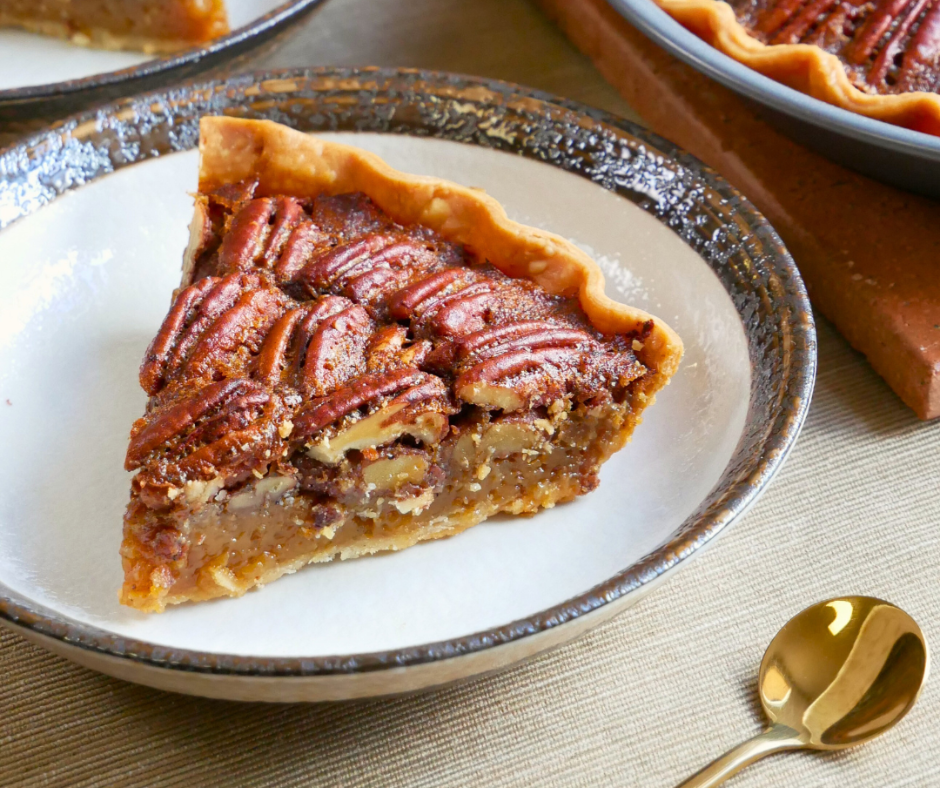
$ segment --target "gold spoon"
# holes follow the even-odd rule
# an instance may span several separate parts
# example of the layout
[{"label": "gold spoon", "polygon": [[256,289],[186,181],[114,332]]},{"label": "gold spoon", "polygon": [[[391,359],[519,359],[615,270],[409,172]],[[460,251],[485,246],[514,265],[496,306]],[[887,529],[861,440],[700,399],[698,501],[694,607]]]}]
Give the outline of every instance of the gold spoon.
[{"label": "gold spoon", "polygon": [[711,788],[717,786],[748,765],[774,752],[799,749],[838,750],[864,743],[893,727],[912,708],[930,672],[927,644],[918,624],[904,611],[887,602],[871,597],[851,596],[821,602],[806,609],[786,623],[768,647],[761,664],[758,684],[762,707],[772,724],[762,733],[742,743],[681,784],[678,788]]}]

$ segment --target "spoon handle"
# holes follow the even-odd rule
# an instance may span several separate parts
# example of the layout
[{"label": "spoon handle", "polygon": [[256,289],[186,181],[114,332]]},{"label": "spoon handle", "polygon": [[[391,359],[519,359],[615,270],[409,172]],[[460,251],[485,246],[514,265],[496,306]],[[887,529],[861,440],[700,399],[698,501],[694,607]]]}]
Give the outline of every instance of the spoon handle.
[{"label": "spoon handle", "polygon": [[782,725],[773,725],[765,731],[735,747],[680,784],[676,788],[712,788],[719,785],[748,765],[770,754],[785,750],[800,748],[804,746],[793,729]]}]

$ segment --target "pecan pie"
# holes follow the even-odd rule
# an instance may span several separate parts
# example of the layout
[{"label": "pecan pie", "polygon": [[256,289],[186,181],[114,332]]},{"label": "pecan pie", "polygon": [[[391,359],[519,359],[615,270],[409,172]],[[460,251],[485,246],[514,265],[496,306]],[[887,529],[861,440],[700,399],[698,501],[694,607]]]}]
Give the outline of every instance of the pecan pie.
[{"label": "pecan pie", "polygon": [[940,136],[940,4],[934,0],[733,0],[655,0],[664,10],[701,38],[729,56],[771,78],[827,102],[879,120]]},{"label": "pecan pie", "polygon": [[486,194],[445,181],[402,174],[366,152],[299,133],[270,122],[205,117],[201,125],[200,185],[181,287],[140,368],[140,383],[150,397],[146,413],[133,427],[125,467],[136,472],[125,522],[123,603],[148,611],[162,611],[167,604],[241,594],[311,562],[361,556],[455,534],[498,512],[533,513],[594,489],[599,466],[628,440],[643,410],[675,371],[682,351],[679,339],[663,322],[606,298],[600,268],[573,245],[556,236],[516,224]]},{"label": "pecan pie", "polygon": [[207,42],[229,32],[227,16],[223,0],[0,0],[0,27],[18,27],[29,31],[67,39],[76,44],[105,49],[140,50],[149,53],[173,52]]}]

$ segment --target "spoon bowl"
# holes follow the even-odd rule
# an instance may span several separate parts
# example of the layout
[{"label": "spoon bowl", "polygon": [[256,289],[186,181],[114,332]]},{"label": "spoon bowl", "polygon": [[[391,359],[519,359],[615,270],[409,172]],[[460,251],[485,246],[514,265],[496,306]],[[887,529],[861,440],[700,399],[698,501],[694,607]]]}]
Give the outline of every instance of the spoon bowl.
[{"label": "spoon bowl", "polygon": [[773,639],[762,660],[758,687],[763,709],[773,724],[783,724],[798,732],[807,745],[815,749],[840,749],[868,741],[894,726],[912,708],[929,673],[929,657],[924,636],[915,621],[900,608],[873,597],[852,596],[826,601],[806,609],[789,621]]},{"label": "spoon bowl", "polygon": [[821,602],[806,609],[787,622],[770,644],[762,660],[759,677],[759,693],[763,709],[772,724],[762,733],[738,746],[683,783],[678,788],[713,788],[747,765],[773,752],[796,749],[836,750],[858,745],[878,736],[897,724],[914,705],[929,674],[929,653],[924,635],[914,620],[900,608],[874,597],[848,596]]}]

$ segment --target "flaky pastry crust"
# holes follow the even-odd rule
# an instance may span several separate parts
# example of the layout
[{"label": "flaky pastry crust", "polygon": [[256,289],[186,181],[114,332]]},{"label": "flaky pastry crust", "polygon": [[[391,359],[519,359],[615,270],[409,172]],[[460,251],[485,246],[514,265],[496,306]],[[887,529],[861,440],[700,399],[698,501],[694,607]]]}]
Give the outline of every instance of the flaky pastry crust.
[{"label": "flaky pastry crust", "polygon": [[940,95],[922,91],[888,95],[866,93],[853,85],[842,62],[837,56],[811,44],[785,44],[767,45],[755,38],[738,20],[731,6],[719,0],[655,0],[660,7],[685,27],[712,46],[737,61],[768,77],[820,100],[858,114],[895,125],[930,134],[940,136]]},{"label": "flaky pastry crust", "polygon": [[479,189],[473,189],[434,177],[412,175],[395,170],[377,156],[360,149],[308,135],[273,122],[212,116],[201,119],[199,190],[204,193],[225,184],[252,179],[259,180],[258,194],[308,195],[312,193],[338,194],[362,191],[398,223],[427,226],[447,240],[467,245],[510,277],[529,278],[553,295],[578,295],[580,306],[595,328],[605,334],[632,333],[652,319],[653,329],[636,356],[651,372],[639,386],[648,398],[664,386],[677,369],[684,349],[680,338],[666,323],[641,310],[615,302],[604,293],[604,276],[598,264],[573,244],[555,234],[510,221],[500,203]]}]

